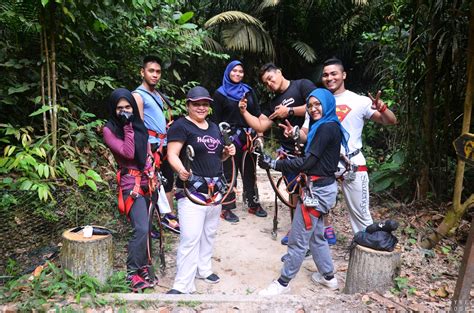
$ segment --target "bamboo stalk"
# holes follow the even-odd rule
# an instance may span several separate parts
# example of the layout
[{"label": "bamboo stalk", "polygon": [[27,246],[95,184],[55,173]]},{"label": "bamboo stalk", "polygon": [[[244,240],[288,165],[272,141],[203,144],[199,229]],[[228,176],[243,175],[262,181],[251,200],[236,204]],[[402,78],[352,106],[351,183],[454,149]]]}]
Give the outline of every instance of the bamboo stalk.
[{"label": "bamboo stalk", "polygon": [[[50,61],[51,71],[51,85],[52,99],[53,115],[51,121],[52,145],[55,152],[57,149],[57,135],[58,131],[57,116],[57,87],[56,80],[57,82],[56,71],[56,63],[55,40],[55,17],[56,3],[52,1],[50,8],[51,27],[50,30],[50,41],[51,57]],[[55,164],[55,158],[52,159],[52,166],[56,165]]]}]

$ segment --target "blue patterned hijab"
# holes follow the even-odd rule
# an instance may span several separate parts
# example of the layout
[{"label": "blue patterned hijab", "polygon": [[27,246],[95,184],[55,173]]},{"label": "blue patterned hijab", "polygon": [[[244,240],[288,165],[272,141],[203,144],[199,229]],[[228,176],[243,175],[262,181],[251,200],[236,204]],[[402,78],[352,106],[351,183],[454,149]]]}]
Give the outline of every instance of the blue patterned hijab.
[{"label": "blue patterned hijab", "polygon": [[235,101],[239,101],[244,95],[246,93],[252,90],[252,88],[246,84],[242,83],[243,82],[238,83],[234,83],[229,77],[230,73],[235,66],[239,65],[243,66],[242,62],[238,61],[239,60],[234,60],[228,64],[224,72],[222,85],[216,90],[226,97],[230,99]]},{"label": "blue patterned hijab", "polygon": [[347,143],[349,139],[349,134],[341,124],[336,114],[336,104],[334,95],[328,90],[323,88],[317,88],[310,93],[306,100],[306,102],[308,105],[310,97],[314,97],[318,99],[322,106],[323,112],[322,116],[319,120],[315,121],[310,118],[309,131],[307,137],[307,144],[304,152],[308,152],[312,141],[313,140],[318,129],[322,124],[326,123],[333,122],[337,123],[340,129],[342,136],[341,144],[343,145],[347,154],[348,148]]}]

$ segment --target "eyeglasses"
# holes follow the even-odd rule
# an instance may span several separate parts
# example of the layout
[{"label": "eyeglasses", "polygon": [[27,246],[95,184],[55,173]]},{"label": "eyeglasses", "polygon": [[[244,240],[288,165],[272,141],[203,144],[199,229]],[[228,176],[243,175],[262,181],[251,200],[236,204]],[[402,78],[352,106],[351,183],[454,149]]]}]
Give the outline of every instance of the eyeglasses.
[{"label": "eyeglasses", "polygon": [[319,102],[314,102],[316,103],[308,104],[307,109],[308,110],[316,109],[322,106],[323,105]]}]

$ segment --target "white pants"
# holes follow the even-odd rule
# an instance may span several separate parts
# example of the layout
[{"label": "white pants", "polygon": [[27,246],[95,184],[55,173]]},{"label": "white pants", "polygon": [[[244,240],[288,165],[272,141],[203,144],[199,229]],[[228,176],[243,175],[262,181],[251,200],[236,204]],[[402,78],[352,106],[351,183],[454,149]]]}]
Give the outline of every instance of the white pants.
[{"label": "white pants", "polygon": [[220,219],[221,205],[209,206],[203,206],[192,203],[187,197],[178,200],[177,204],[179,216],[180,228],[180,241],[177,254],[177,271],[174,283],[172,288],[185,293],[191,293],[196,291],[194,280],[196,276],[201,277],[206,277],[212,274],[212,266],[211,261],[213,246]]},{"label": "white pants", "polygon": [[365,171],[355,172],[356,175],[354,180],[350,182],[346,180],[342,180],[342,189],[347,207],[348,208],[351,225],[354,234],[360,231],[365,230],[368,225],[374,224],[369,209],[369,180],[368,173]]}]

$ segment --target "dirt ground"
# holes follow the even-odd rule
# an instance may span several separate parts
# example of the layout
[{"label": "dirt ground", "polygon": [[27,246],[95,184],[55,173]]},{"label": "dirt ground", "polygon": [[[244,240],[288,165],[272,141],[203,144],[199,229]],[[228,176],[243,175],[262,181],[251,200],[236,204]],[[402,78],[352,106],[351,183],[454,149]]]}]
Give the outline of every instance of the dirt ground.
[{"label": "dirt ground", "polygon": [[[311,282],[311,274],[317,270],[311,257],[306,258],[297,276],[290,284],[291,289],[290,294],[314,301],[315,308],[331,310],[335,308],[350,310],[387,310],[400,309],[420,311],[449,309],[450,303],[449,298],[453,293],[463,249],[457,245],[452,246],[449,255],[438,251],[428,252],[407,243],[410,238],[407,230],[416,225],[416,221],[401,214],[396,206],[378,205],[372,208],[374,220],[390,218],[399,219],[401,226],[397,232],[403,252],[402,257],[402,273],[403,279],[394,292],[387,291],[384,295],[368,294],[347,295],[342,293],[349,259],[348,248],[352,238],[352,234],[347,213],[344,208],[342,197],[331,214],[339,242],[331,248],[340,290],[334,292]],[[241,200],[241,185],[239,185],[239,199],[235,213],[240,217],[240,222],[234,224],[221,220],[217,236],[213,261],[213,269],[221,278],[220,284],[210,285],[200,280],[196,280],[197,294],[230,295],[255,295],[278,277],[282,266],[281,258],[286,252],[286,246],[281,245],[280,241],[290,227],[289,210],[280,203],[279,210],[279,226],[277,239],[273,240],[271,234],[274,209],[274,193],[263,170],[258,170],[258,183],[261,203],[269,213],[266,218],[257,217],[246,212]],[[171,251],[167,253],[167,270],[154,292],[165,292],[171,288],[176,268],[175,263],[176,248],[178,240],[176,235],[170,235],[175,238]],[[417,217],[417,211],[408,213]]]}]

